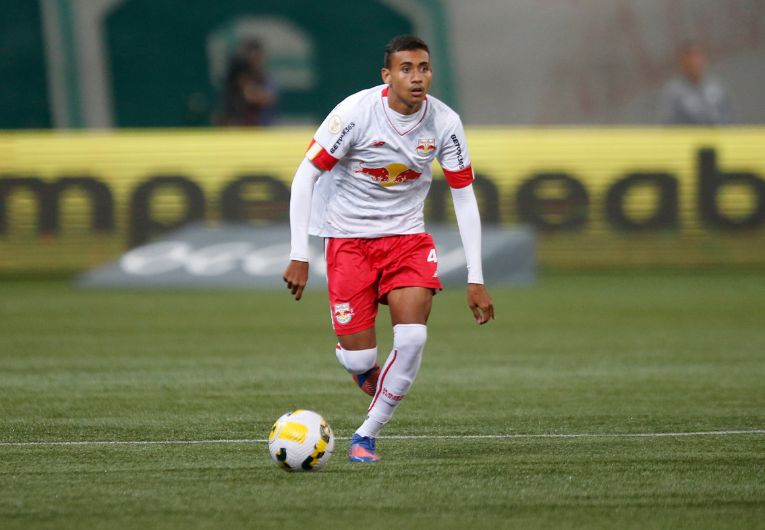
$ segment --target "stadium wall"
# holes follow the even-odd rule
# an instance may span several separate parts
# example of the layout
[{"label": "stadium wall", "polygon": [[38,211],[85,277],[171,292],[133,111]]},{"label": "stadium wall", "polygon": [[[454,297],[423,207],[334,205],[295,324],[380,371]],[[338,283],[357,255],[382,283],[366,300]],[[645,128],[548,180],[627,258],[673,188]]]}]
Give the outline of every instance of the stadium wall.
[{"label": "stadium wall", "polygon": [[[467,130],[477,180],[475,184],[485,224],[501,226],[527,225],[537,233],[538,261],[542,267],[701,266],[730,265],[765,266],[765,129],[658,130],[650,129],[521,129],[474,127]],[[244,131],[130,131],[118,133],[0,133],[0,271],[6,273],[81,270],[112,260],[124,251],[193,221],[246,223],[254,228],[288,220],[289,183],[313,130],[300,128]],[[438,168],[425,212],[430,223],[453,222],[449,192]]]},{"label": "stadium wall", "polygon": [[425,37],[431,45],[435,79],[432,92],[458,110],[466,124],[528,125],[537,124],[658,124],[661,88],[677,72],[676,51],[685,40],[696,39],[709,51],[710,73],[727,88],[738,124],[765,124],[765,111],[759,87],[765,86],[765,3],[761,0],[519,0],[481,0],[379,0],[335,2],[329,10],[322,2],[265,0],[195,0],[192,7],[179,1],[127,0],[0,0],[3,60],[0,64],[0,129],[41,128],[182,127],[210,125],[228,55],[240,39],[256,36],[266,44],[269,75],[281,88],[280,108],[282,124],[318,123],[338,101],[350,93],[378,82],[382,46],[393,35],[412,31]]},{"label": "stadium wall", "polygon": [[598,0],[483,0],[479,2],[448,0],[446,4],[451,22],[451,50],[460,110],[467,123],[508,125],[537,124],[660,124],[660,94],[664,86],[678,71],[677,52],[684,42],[695,40],[707,50],[710,75],[720,81],[727,91],[733,108],[735,122],[741,124],[765,124],[765,110],[758,87],[765,86],[765,3],[761,0]]}]

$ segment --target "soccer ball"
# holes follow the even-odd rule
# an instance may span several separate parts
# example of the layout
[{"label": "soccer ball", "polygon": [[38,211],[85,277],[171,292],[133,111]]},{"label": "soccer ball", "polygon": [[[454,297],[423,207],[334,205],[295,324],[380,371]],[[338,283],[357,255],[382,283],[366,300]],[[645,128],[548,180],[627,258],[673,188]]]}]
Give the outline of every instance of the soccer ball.
[{"label": "soccer ball", "polygon": [[321,469],[328,461],[334,448],[334,435],[328,422],[320,415],[312,411],[299,409],[282,415],[274,424],[269,435],[269,451],[274,461],[284,469],[290,471],[315,471]]}]

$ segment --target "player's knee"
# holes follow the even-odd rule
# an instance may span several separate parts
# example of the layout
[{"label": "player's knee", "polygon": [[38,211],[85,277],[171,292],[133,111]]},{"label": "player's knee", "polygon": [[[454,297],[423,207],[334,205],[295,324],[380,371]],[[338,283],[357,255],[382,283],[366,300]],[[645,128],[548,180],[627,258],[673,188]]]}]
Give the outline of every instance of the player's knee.
[{"label": "player's knee", "polygon": [[349,372],[353,374],[361,374],[367,371],[373,367],[377,358],[377,347],[373,348],[361,350],[345,350],[337,343],[336,350],[336,356],[341,365]]},{"label": "player's knee", "polygon": [[408,353],[416,356],[420,356],[424,348],[427,338],[427,326],[423,324],[398,324],[393,327],[394,335],[394,347],[400,351]]},{"label": "player's knee", "polygon": [[408,393],[419,371],[422,358],[422,354],[427,337],[427,326],[420,324],[399,324],[394,327],[394,346],[395,356],[386,366],[391,369],[389,376],[385,381],[385,388],[390,394],[401,397],[386,397],[383,391],[384,399],[392,404]]}]

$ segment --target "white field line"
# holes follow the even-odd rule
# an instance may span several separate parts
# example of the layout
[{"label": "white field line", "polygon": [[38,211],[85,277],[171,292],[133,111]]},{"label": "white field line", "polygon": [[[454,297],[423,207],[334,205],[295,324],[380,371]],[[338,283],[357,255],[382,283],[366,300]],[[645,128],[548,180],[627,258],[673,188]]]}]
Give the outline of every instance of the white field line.
[{"label": "white field line", "polygon": [[[752,430],[738,430],[683,432],[621,433],[612,433],[526,434],[465,435],[396,435],[382,436],[379,440],[498,440],[531,439],[624,438],[655,438],[752,435],[758,435],[765,434],[765,429],[756,429]],[[66,446],[138,446],[161,445],[193,445],[216,444],[243,444],[266,443],[266,438],[258,439],[220,439],[198,440],[168,440],[82,441],[30,441],[22,442],[0,441],[0,447]],[[351,437],[337,437],[336,440],[349,440]]]}]

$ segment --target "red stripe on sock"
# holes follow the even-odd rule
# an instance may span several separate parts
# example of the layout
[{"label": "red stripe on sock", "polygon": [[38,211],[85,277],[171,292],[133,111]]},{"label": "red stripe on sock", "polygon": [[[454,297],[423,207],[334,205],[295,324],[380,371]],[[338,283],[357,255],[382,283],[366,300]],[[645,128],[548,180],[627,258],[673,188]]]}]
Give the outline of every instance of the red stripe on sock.
[{"label": "red stripe on sock", "polygon": [[397,350],[393,350],[393,357],[391,361],[387,366],[381,377],[378,382],[377,389],[373,400],[368,409],[368,413],[372,409],[376,402],[383,387],[384,381],[387,374],[389,370],[394,363],[396,359],[397,355]]}]

